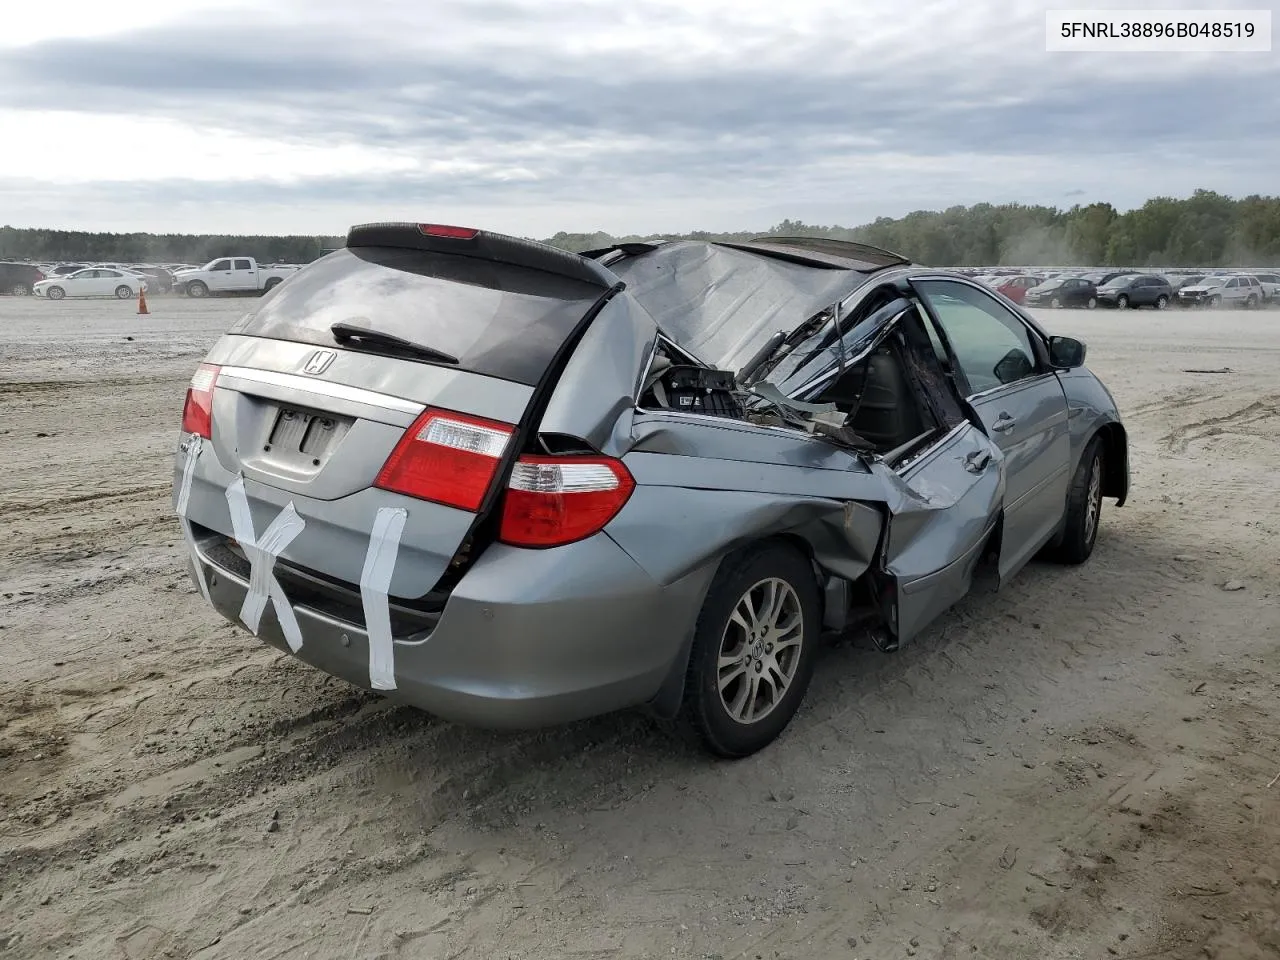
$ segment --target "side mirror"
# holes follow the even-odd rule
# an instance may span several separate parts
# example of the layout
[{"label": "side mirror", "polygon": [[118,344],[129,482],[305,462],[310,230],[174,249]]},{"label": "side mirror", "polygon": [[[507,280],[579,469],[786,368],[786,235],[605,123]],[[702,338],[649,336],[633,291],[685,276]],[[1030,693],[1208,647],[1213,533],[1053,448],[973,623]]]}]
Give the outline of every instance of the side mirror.
[{"label": "side mirror", "polygon": [[1082,366],[1085,360],[1086,348],[1085,344],[1077,339],[1061,336],[1050,336],[1049,341],[1050,365],[1056,369],[1072,369]]}]

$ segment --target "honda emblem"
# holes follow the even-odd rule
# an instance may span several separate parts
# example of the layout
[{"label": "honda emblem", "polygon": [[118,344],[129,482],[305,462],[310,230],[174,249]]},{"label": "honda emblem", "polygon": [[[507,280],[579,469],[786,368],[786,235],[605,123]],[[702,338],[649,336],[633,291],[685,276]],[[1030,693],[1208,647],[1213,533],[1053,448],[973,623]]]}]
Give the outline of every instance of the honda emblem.
[{"label": "honda emblem", "polygon": [[312,375],[320,375],[325,371],[336,357],[336,351],[322,349],[313,352],[307,361],[303,369],[305,373]]}]

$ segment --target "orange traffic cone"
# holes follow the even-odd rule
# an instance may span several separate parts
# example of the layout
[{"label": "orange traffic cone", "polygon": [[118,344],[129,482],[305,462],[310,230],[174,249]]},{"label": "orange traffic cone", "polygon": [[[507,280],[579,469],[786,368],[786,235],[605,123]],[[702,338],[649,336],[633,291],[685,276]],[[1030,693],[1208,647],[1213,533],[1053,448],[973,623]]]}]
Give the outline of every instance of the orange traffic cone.
[{"label": "orange traffic cone", "polygon": [[146,301],[144,288],[140,284],[139,289],[137,315],[147,315],[149,312]]}]

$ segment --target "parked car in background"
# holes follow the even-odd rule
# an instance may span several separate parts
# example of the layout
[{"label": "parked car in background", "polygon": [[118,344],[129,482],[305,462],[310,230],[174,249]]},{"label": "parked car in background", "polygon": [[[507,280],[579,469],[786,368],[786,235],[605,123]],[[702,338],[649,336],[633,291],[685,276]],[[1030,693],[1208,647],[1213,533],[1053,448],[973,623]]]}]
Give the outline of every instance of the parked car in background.
[{"label": "parked car in background", "polygon": [[34,285],[45,279],[45,275],[37,265],[25,262],[9,261],[2,261],[0,265],[0,294],[20,296],[33,294]]},{"label": "parked car in background", "polygon": [[1055,278],[1044,282],[1026,291],[1023,304],[1030,307],[1049,307],[1053,308],[1074,307],[1095,308],[1098,303],[1096,286],[1089,280],[1079,277],[1071,278]]},{"label": "parked car in background", "polygon": [[80,270],[86,269],[89,265],[85,263],[61,262],[50,268],[46,273],[46,277],[65,276]]},{"label": "parked car in background", "polygon": [[193,579],[209,606],[278,649],[342,679],[453,719],[484,726],[538,727],[635,706],[685,721],[715,754],[740,758],[769,744],[787,726],[809,687],[823,632],[866,619],[881,650],[907,643],[968,592],[976,566],[986,558],[1005,581],[1045,549],[1063,563],[1083,563],[1094,549],[1103,498],[1124,502],[1129,486],[1127,437],[1110,393],[1086,366],[1082,342],[1047,333],[1023,310],[967,278],[864,245],[827,239],[767,237],[737,244],[688,241],[625,244],[578,255],[525,240],[457,227],[386,223],[352,228],[347,247],[317,261],[243,317],[212,348],[191,379],[175,444],[174,493]]},{"label": "parked car in background", "polygon": [[191,297],[199,298],[207,296],[211,293],[226,293],[267,292],[294,274],[297,268],[260,266],[252,257],[228,257],[211,261],[203,267],[193,270],[180,270],[174,276],[174,282],[178,289]]},{"label": "parked car in background", "polygon": [[1177,295],[1182,289],[1199,284],[1205,280],[1207,276],[1206,274],[1192,274],[1190,275],[1182,275],[1171,281],[1175,295],[1174,298],[1175,302],[1178,300]]},{"label": "parked car in background", "polygon": [[1271,304],[1280,304],[1280,274],[1272,273],[1254,273],[1253,275],[1259,282],[1262,289],[1264,302]]},{"label": "parked car in background", "polygon": [[1152,274],[1125,274],[1113,278],[1097,288],[1097,296],[1099,305],[1122,309],[1150,306],[1161,310],[1165,309],[1172,300],[1173,292],[1172,286],[1166,278]]},{"label": "parked car in background", "polygon": [[1044,282],[1046,278],[1035,275],[1024,275],[1005,278],[994,288],[1000,293],[1015,303],[1023,304],[1026,292]]},{"label": "parked car in background", "polygon": [[92,267],[64,276],[42,280],[34,285],[33,293],[51,300],[60,300],[66,298],[101,297],[115,297],[123,300],[138,296],[140,291],[146,289],[146,281],[134,274],[117,269]]},{"label": "parked car in background", "polygon": [[174,287],[174,278],[172,273],[163,267],[153,266],[133,266],[132,271],[142,276],[147,282],[147,288],[149,292],[153,291],[162,294],[170,293]]},{"label": "parked car in background", "polygon": [[1213,308],[1224,306],[1251,308],[1259,306],[1263,299],[1262,286],[1255,276],[1248,275],[1236,275],[1232,276],[1208,276],[1199,283],[1187,286],[1178,291],[1178,299],[1182,306],[1203,306]]}]

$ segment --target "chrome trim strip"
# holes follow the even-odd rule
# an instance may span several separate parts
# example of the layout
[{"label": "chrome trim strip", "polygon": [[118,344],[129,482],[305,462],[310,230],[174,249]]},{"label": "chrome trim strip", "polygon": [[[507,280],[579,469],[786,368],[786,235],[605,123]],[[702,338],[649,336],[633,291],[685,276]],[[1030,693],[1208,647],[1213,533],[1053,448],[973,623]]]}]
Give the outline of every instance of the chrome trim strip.
[{"label": "chrome trim strip", "polygon": [[412,416],[417,416],[425,410],[425,405],[389,395],[316,378],[280,372],[233,366],[223,366],[219,372],[219,386],[223,377],[295,390],[321,398],[335,398]]}]

